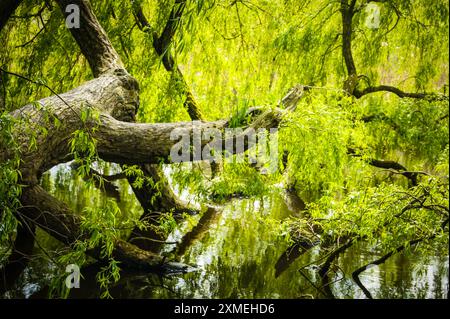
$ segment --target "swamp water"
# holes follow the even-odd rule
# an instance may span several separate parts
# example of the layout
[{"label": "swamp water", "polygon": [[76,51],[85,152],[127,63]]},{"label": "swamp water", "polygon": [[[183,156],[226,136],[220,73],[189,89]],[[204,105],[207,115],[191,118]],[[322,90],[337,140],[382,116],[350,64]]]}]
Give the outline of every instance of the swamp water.
[{"label": "swamp water", "polygon": [[[295,215],[295,198],[286,198],[286,192],[275,191],[270,195],[262,198],[244,199],[234,199],[226,203],[217,210],[208,211],[202,220],[205,227],[197,227],[178,248],[181,262],[195,266],[196,270],[187,274],[163,276],[146,273],[121,273],[120,281],[109,290],[113,298],[332,298],[365,298],[364,293],[351,278],[351,273],[359,267],[376,259],[384,253],[371,251],[360,245],[350,249],[340,257],[330,280],[330,289],[323,289],[317,270],[318,251],[314,249],[298,257],[297,249],[290,248],[289,243],[273,230],[273,223],[280,223],[287,218]],[[432,252],[425,256],[411,252],[396,255],[383,264],[366,270],[359,277],[374,298],[447,298],[449,286],[449,255],[438,256]],[[44,177],[44,186],[79,212],[87,205],[100,207],[105,199],[95,188],[87,189],[82,181],[72,182],[68,167],[61,166]],[[45,258],[34,258],[18,278],[12,289],[3,294],[3,298],[46,298],[48,286],[54,275],[55,266]],[[99,268],[94,265],[82,269],[81,288],[72,290],[70,298],[97,298],[100,293],[94,277]],[[138,217],[142,210],[134,201],[132,192],[123,182],[119,182],[121,199],[119,206],[125,217],[129,214]],[[43,232],[38,230],[34,251],[38,255],[43,255],[39,245],[49,250],[64,248]],[[171,235],[167,242],[177,241],[185,235],[181,229]],[[166,252],[171,250],[170,244],[165,247]]]}]

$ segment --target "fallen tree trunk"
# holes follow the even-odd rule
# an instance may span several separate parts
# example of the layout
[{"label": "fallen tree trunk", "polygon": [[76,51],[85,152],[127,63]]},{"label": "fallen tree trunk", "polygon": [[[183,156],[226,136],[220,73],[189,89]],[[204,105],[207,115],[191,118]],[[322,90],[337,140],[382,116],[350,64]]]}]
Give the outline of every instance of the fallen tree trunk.
[{"label": "fallen tree trunk", "polygon": [[[38,186],[38,182],[43,173],[55,165],[73,160],[69,144],[73,133],[80,129],[90,131],[93,127],[92,119],[84,121],[82,113],[87,110],[109,116],[121,121],[134,121],[139,102],[139,84],[124,70],[120,59],[93,13],[89,2],[85,0],[69,1],[57,1],[66,15],[65,7],[70,4],[76,4],[80,9],[80,17],[81,21],[79,29],[70,29],[82,52],[88,61],[96,78],[64,94],[57,94],[21,108],[10,114],[18,121],[15,137],[20,146],[22,163],[20,169],[22,175],[21,182],[24,186],[21,201],[23,207],[19,211],[20,217],[34,223],[62,242],[70,246],[80,239],[80,218],[71,212],[69,208]],[[151,270],[174,271],[183,270],[184,268],[169,266],[159,256],[139,249],[135,246],[118,239],[113,253],[114,257],[127,267]],[[0,147],[0,160],[4,161],[12,156],[12,150]],[[92,251],[88,254],[100,259],[99,251]],[[31,149],[32,138],[36,138],[35,147]]]},{"label": "fallen tree trunk", "polygon": [[[110,74],[101,76],[69,92],[41,100],[34,104],[27,105],[11,114],[15,118],[20,121],[16,133],[16,139],[20,142],[22,162],[20,168],[22,175],[23,190],[21,214],[62,242],[71,245],[79,236],[79,219],[67,207],[38,186],[39,179],[44,172],[56,165],[73,159],[69,146],[73,133],[80,129],[91,130],[93,138],[97,141],[97,149],[99,157],[104,160],[124,164],[138,164],[170,162],[170,150],[177,141],[171,140],[171,131],[178,129],[192,136],[195,130],[211,128],[225,129],[229,121],[149,124],[132,123],[122,121],[133,119],[138,104],[137,85],[133,78],[120,69]],[[118,240],[114,254],[122,263],[131,267],[154,269],[162,266],[160,257],[140,250],[136,246]],[[256,128],[278,126],[284,111],[277,109],[266,111],[255,120],[251,127]],[[100,112],[99,121],[82,121],[80,115],[86,104],[93,110]],[[40,132],[38,127],[44,127],[47,134],[37,132],[35,148],[30,148],[30,131]],[[9,151],[5,149],[1,153],[2,160],[8,159]],[[59,125],[55,125],[53,121],[47,121],[49,115],[58,119]]]}]

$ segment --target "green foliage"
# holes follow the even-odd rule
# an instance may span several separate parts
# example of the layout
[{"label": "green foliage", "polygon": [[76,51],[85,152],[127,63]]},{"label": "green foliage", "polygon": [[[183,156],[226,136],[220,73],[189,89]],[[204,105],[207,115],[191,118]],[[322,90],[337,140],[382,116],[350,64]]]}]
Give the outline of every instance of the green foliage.
[{"label": "green foliage", "polygon": [[116,202],[112,200],[108,200],[104,206],[100,208],[94,207],[86,207],[80,216],[82,221],[80,227],[81,234],[74,244],[72,250],[58,257],[58,264],[61,265],[60,275],[54,279],[51,287],[50,296],[55,295],[61,297],[68,297],[70,291],[65,284],[65,277],[66,275],[64,265],[75,264],[80,268],[88,264],[89,260],[85,254],[88,250],[99,250],[99,254],[103,261],[107,261],[107,265],[103,267],[96,277],[102,291],[101,298],[111,298],[109,291],[109,287],[120,279],[120,271],[119,262],[113,258],[113,253],[115,242],[123,237],[129,230],[136,226],[135,222],[131,219],[127,218],[122,218],[122,213]]},{"label": "green foliage", "polygon": [[144,185],[149,187],[152,191],[150,195],[150,203],[153,205],[157,198],[161,196],[162,181],[155,182],[152,177],[145,175],[143,171],[136,165],[122,165],[122,171],[127,177],[131,177],[133,181],[131,185],[138,189],[142,188]]},{"label": "green foliage", "polygon": [[445,148],[448,143],[449,138],[448,115],[448,101],[432,102],[425,100],[401,100],[389,107],[384,107],[388,121],[379,121],[368,125],[370,133],[375,136],[376,131],[385,130],[390,132],[390,136],[386,137],[384,143],[379,142],[378,144],[386,149],[392,149],[396,147],[402,150],[410,156],[417,159],[422,158],[434,166],[440,153]]},{"label": "green foliage", "polygon": [[150,225],[150,227],[153,227],[157,233],[159,233],[166,237],[178,227],[177,221],[173,217],[172,213],[168,212],[169,213],[164,213],[160,215],[158,219],[158,223],[155,225]]},{"label": "green foliage", "polygon": [[97,281],[99,282],[100,286],[100,287],[103,291],[100,297],[103,298],[112,298],[111,293],[110,295],[109,289],[110,285],[119,281],[120,277],[120,269],[117,261],[111,258],[109,263],[108,266],[102,268],[102,269],[97,275]]},{"label": "green foliage", "polygon": [[116,240],[121,238],[122,229],[134,227],[134,223],[127,218],[121,223],[119,218],[121,211],[113,200],[107,202],[107,206],[99,210],[97,209],[86,208],[82,217],[81,230],[87,238],[83,241],[79,241],[75,246],[77,250],[84,251],[100,247],[100,255],[103,260],[108,260],[108,265],[104,267],[97,275],[97,280],[103,292],[101,298],[110,298],[111,296],[108,289],[112,283],[117,282],[120,278],[120,269],[117,262],[112,255]]},{"label": "green foliage", "polygon": [[[201,201],[210,200],[224,201],[232,196],[262,196],[282,181],[291,186],[309,203],[308,210],[314,225],[322,229],[327,243],[351,236],[369,242],[375,249],[390,250],[412,239],[434,236],[438,243],[448,243],[448,234],[442,232],[441,225],[448,213],[448,162],[449,152],[448,101],[401,99],[389,93],[378,93],[355,99],[343,94],[342,87],[347,75],[341,51],[342,25],[338,1],[199,0],[188,2],[169,50],[207,120],[231,118],[230,127],[236,127],[248,124],[247,110],[254,106],[274,106],[297,83],[312,85],[313,89],[304,96],[295,111],[284,119],[279,132],[279,154],[288,153],[285,171],[265,176],[247,163],[225,163],[218,175],[206,174],[204,164],[173,165],[170,174],[179,191],[188,191]],[[367,1],[358,0],[354,17],[352,51],[360,80],[357,89],[380,84],[392,85],[409,92],[427,91],[448,94],[448,40],[448,0],[430,1],[393,0],[376,2],[381,11],[380,27],[372,29],[365,26]],[[132,5],[141,5],[155,33],[159,35],[165,27],[174,0],[140,1],[92,1],[95,13],[129,71],[140,83],[140,106],[137,119],[142,122],[173,122],[190,120],[184,107],[186,87],[177,74],[167,72],[153,46],[152,32],[142,32],[135,24]],[[25,0],[0,34],[0,66],[51,87],[58,92],[65,92],[92,77],[88,64],[63,22],[63,17],[58,7],[30,0]],[[98,246],[102,255],[109,263],[97,277],[105,297],[109,297],[108,286],[119,280],[119,264],[111,255],[115,241],[125,235],[130,226],[149,227],[136,222],[139,212],[136,206],[131,206],[129,216],[115,202],[99,200],[91,188],[80,190],[66,184],[71,177],[63,174],[55,178],[60,189],[67,188],[74,198],[64,198],[82,212],[82,236],[70,253],[59,256],[59,264],[76,263],[81,266],[88,262],[84,252]],[[0,249],[8,246],[17,224],[14,215],[20,205],[20,142],[14,139],[14,130],[26,127],[26,123],[18,123],[6,112],[0,115],[0,149],[8,154],[0,154]],[[99,117],[88,104],[80,114],[80,127],[75,128],[69,142],[70,151],[76,163],[79,177],[92,181],[91,168],[100,164],[94,136]],[[5,90],[7,112],[50,94],[44,85],[32,85],[22,78],[1,74]],[[404,176],[370,167],[367,160],[375,158],[397,161],[411,170],[420,171],[419,184],[412,188]],[[285,222],[271,221],[274,231],[291,242],[296,236],[309,237],[310,220],[292,218]],[[137,189],[148,185],[153,191],[150,201],[154,202],[161,193],[161,185],[149,178],[136,166],[124,166],[123,171]],[[29,128],[30,143],[26,146],[33,151],[39,140],[50,133],[43,125]],[[158,231],[167,235],[175,229],[176,223],[170,211],[159,219]],[[42,116],[42,123],[51,123],[56,130],[60,120],[39,104],[34,104]],[[421,198],[421,207],[401,212],[414,198]],[[348,148],[354,149],[358,156],[348,157]],[[420,246],[425,250],[430,244],[425,240]],[[67,296],[63,286],[57,294]],[[77,191],[87,198],[78,199]]]},{"label": "green foliage", "polygon": [[233,107],[232,115],[229,123],[229,127],[232,128],[236,128],[244,126],[249,124],[251,119],[250,115],[247,115],[249,108],[255,105],[250,105],[249,101],[244,99],[243,101],[239,100],[235,107]]},{"label": "green foliage", "polygon": [[245,163],[225,163],[222,173],[218,179],[214,181],[208,190],[208,192],[215,201],[223,201],[227,199],[231,196],[240,196],[247,197],[264,195],[269,189],[270,178],[261,174],[259,171]]},{"label": "green foliage", "polygon": [[[13,135],[14,128],[17,124],[16,120],[6,113],[2,113],[0,116],[0,149],[7,149],[10,154],[9,158],[0,162],[0,249],[10,249],[8,244],[17,225],[15,214],[20,206],[20,199],[22,188],[20,184],[21,173],[19,169],[20,163],[20,151],[19,146]],[[3,256],[7,255],[2,253]]]},{"label": "green foliage", "polygon": [[[317,202],[310,204],[309,211],[315,223],[322,228],[324,234],[332,243],[337,240],[351,237],[357,240],[365,240],[382,251],[390,251],[414,239],[422,239],[432,238],[444,243],[448,240],[448,236],[444,231],[443,224],[448,218],[448,178],[441,179],[429,177],[417,186],[409,189],[405,189],[394,184],[382,184],[376,187],[369,187],[362,190],[349,192],[342,200],[337,200],[332,194],[324,196]],[[429,244],[425,242],[424,247]]]},{"label": "green foliage", "polygon": [[[261,196],[267,193],[271,188],[271,184],[273,181],[269,176],[260,174],[260,171],[248,164],[248,154],[243,154],[239,160],[234,156],[223,162],[217,164],[221,171],[214,179],[211,175],[205,175],[205,166],[193,164],[181,165],[171,172],[171,176],[176,181],[178,189],[188,191],[195,197],[201,201],[208,200],[212,200],[218,202],[223,202],[233,197],[242,197]],[[208,169],[212,168],[207,163]],[[186,169],[188,165],[191,169]]]},{"label": "green foliage", "polygon": [[344,181],[344,169],[348,163],[347,148],[359,142],[358,131],[354,129],[351,112],[352,104],[350,99],[334,92],[330,92],[324,95],[314,94],[314,98],[310,96],[300,102],[295,112],[287,118],[280,132],[280,153],[287,151],[288,155],[287,167],[291,179],[296,181],[294,186],[306,196],[312,199],[320,197],[323,192],[341,186]]}]

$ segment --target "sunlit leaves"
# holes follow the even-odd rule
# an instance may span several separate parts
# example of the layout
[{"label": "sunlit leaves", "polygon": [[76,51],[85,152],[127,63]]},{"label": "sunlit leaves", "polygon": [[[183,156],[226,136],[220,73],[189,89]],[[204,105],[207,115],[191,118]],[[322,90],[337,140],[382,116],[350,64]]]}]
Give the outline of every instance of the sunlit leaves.
[{"label": "sunlit leaves", "polygon": [[96,129],[96,124],[98,124],[98,113],[94,112],[92,108],[88,107],[82,110],[80,117],[83,127],[77,130],[72,133],[72,138],[70,141],[70,151],[74,158],[75,162],[78,166],[78,172],[83,177],[89,176],[90,170],[93,163],[98,159],[96,145],[96,140],[93,136]]},{"label": "sunlit leaves", "polygon": [[317,195],[326,190],[334,183],[339,183],[343,177],[343,170],[347,157],[347,145],[351,130],[351,122],[342,106],[332,102],[329,106],[322,98],[309,98],[305,101],[301,101],[295,113],[287,119],[280,132],[283,150],[288,151],[288,169],[295,179],[297,189]]}]

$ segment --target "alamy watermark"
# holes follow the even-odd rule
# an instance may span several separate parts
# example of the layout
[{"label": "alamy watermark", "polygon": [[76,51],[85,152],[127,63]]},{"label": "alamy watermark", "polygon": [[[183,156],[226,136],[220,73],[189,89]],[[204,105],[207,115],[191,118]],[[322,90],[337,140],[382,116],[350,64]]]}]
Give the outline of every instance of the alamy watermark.
[{"label": "alamy watermark", "polygon": [[80,279],[81,275],[79,266],[75,264],[71,264],[66,266],[66,273],[70,273],[66,278],[65,283],[67,288],[69,289],[76,288],[80,288]]},{"label": "alamy watermark", "polygon": [[[171,133],[169,138],[173,141],[177,141],[172,147],[170,153],[170,158],[173,163],[178,163],[196,161],[205,161],[218,163],[224,161],[230,163],[243,163],[246,161],[250,164],[264,164],[264,171],[267,173],[275,173],[278,168],[278,128],[267,129],[239,128],[227,128],[223,130],[216,128],[204,128],[206,129],[194,128],[192,131],[185,128],[176,128]],[[243,153],[248,150],[250,151],[246,154]]]},{"label": "alamy watermark", "polygon": [[378,4],[372,2],[367,4],[366,9],[365,7],[366,15],[365,26],[370,29],[378,29],[380,26],[380,20],[381,10]]}]

